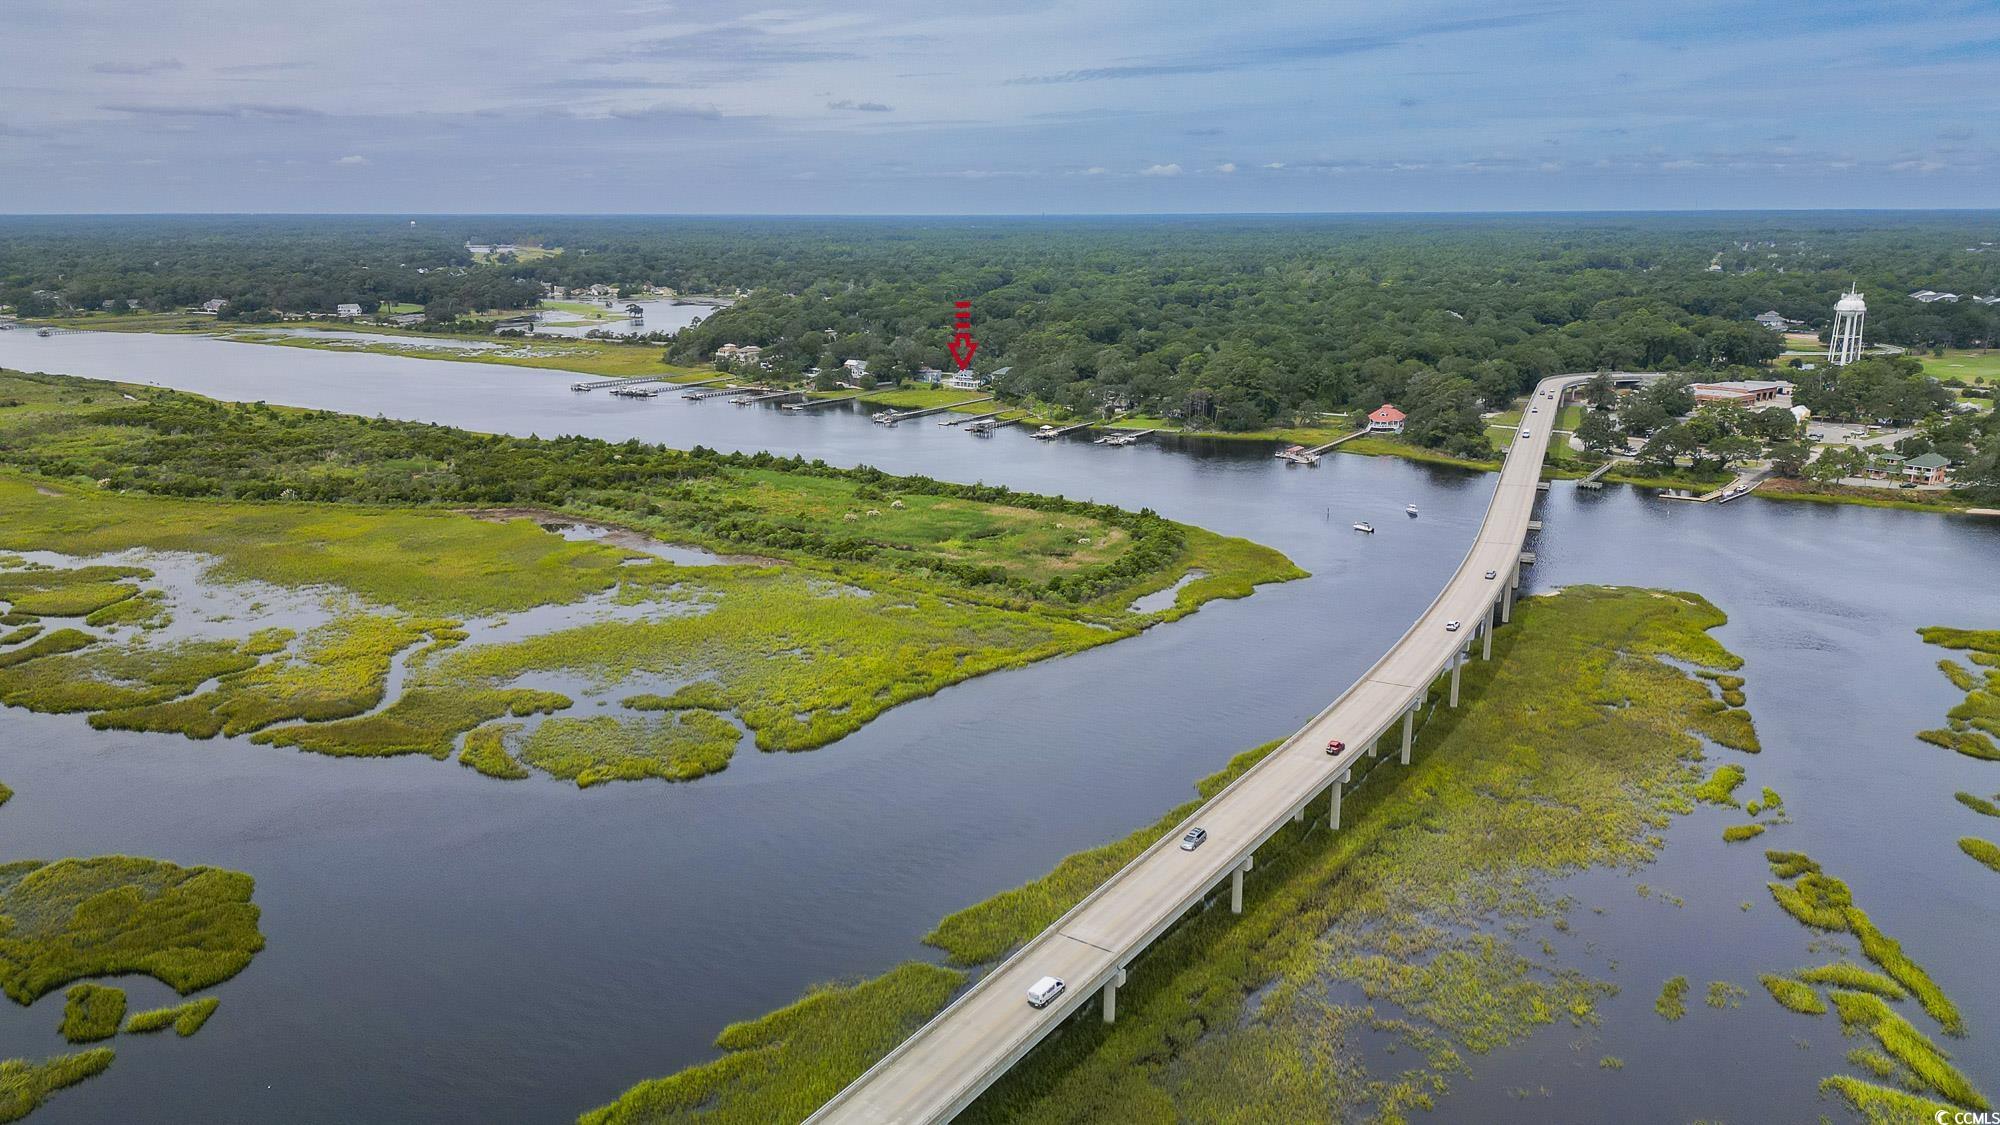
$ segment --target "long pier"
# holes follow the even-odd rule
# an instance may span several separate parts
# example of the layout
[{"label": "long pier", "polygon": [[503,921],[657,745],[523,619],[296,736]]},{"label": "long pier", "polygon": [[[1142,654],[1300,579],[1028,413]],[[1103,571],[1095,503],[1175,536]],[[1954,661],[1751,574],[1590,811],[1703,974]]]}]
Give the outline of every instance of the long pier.
[{"label": "long pier", "polygon": [[1019,415],[1012,417],[989,417],[985,419],[972,421],[966,427],[966,432],[979,435],[987,435],[998,429],[1021,422],[1025,419],[1026,415]]},{"label": "long pier", "polygon": [[803,411],[837,403],[853,401],[863,397],[860,393],[828,398],[807,398],[799,402],[783,404],[782,409],[793,411]]},{"label": "long pier", "polygon": [[753,393],[767,391],[771,388],[758,385],[732,385],[720,387],[708,387],[704,389],[685,391],[681,397],[690,401],[701,401],[710,398],[736,394]]},{"label": "long pier", "polygon": [[[1474,645],[1490,660],[1493,628],[1510,619],[1550,430],[1539,427],[1509,448],[1482,526],[1457,570],[1429,607],[1377,663],[1308,724],[1147,848],[811,1115],[810,1123],[929,1123],[951,1119],[1079,1009],[1100,998],[1104,1021],[1115,1021],[1117,992],[1133,971],[1145,971],[1139,956],[1174,924],[1227,884],[1230,910],[1239,914],[1256,852],[1289,822],[1322,816],[1338,831],[1342,794],[1363,755],[1373,756],[1384,738],[1400,741],[1400,763],[1409,765],[1416,717],[1439,678],[1449,676],[1447,706],[1459,703],[1460,671]],[[1039,1009],[1026,1002],[1027,989],[1045,975],[1065,981],[1066,990]],[[1533,393],[1550,400],[1592,376],[1582,374],[1545,378]],[[1197,824],[1208,832],[1206,845],[1192,852],[1180,850],[1179,837]],[[1328,752],[1332,738],[1345,743],[1339,752]]]},{"label": "long pier", "polygon": [[1060,427],[1045,427],[1032,435],[1035,439],[1047,440],[1056,438],[1070,433],[1100,425],[1097,421],[1091,420]]},{"label": "long pier", "polygon": [[981,422],[995,418],[1007,412],[1005,409],[984,414],[962,416],[941,420],[938,425],[945,427],[952,427],[960,425]]},{"label": "long pier", "polygon": [[784,389],[763,393],[759,393],[737,398],[731,400],[733,405],[743,406],[768,401],[796,396],[805,394],[802,390],[794,389]]},{"label": "long pier", "polygon": [[[674,378],[669,374],[612,378],[600,380],[576,382],[571,385],[572,391],[586,391],[623,386],[636,386],[645,384],[669,382]],[[681,386],[696,386],[719,381],[719,378],[695,383],[681,384]]]},{"label": "long pier", "polygon": [[952,410],[965,406],[991,401],[994,396],[985,395],[955,403],[901,411],[891,410],[884,411],[874,416],[873,420],[879,423],[893,425],[899,422]]},{"label": "long pier", "polygon": [[1157,429],[1147,429],[1136,431],[1114,431],[1096,439],[1093,443],[1111,446],[1129,446],[1158,431]]}]

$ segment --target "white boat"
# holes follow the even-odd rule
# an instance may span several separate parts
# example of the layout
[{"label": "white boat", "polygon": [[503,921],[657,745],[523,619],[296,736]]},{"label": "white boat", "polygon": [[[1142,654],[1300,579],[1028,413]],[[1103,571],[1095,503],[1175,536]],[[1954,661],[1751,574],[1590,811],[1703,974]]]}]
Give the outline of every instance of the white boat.
[{"label": "white boat", "polygon": [[1357,522],[1352,525],[1354,530],[1365,533],[1373,534],[1375,530],[1372,525],[1366,522]]},{"label": "white boat", "polygon": [[1405,512],[1412,517],[1419,515],[1419,508],[1414,504],[1406,505]]}]

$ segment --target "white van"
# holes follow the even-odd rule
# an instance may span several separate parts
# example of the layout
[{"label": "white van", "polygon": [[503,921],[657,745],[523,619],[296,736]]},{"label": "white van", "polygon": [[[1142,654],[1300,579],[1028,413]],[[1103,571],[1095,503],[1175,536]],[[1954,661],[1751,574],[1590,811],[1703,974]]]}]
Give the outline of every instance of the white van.
[{"label": "white van", "polygon": [[1051,976],[1045,976],[1028,989],[1027,996],[1030,1006],[1037,1009],[1045,1008],[1066,991],[1066,985],[1061,979]]}]

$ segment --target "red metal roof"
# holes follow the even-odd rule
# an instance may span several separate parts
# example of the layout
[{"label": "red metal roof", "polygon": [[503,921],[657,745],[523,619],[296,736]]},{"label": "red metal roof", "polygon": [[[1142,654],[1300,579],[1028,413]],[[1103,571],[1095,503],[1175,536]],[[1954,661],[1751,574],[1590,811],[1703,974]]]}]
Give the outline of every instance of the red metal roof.
[{"label": "red metal roof", "polygon": [[1405,414],[1392,405],[1386,403],[1368,415],[1370,422],[1394,423],[1405,420]]}]

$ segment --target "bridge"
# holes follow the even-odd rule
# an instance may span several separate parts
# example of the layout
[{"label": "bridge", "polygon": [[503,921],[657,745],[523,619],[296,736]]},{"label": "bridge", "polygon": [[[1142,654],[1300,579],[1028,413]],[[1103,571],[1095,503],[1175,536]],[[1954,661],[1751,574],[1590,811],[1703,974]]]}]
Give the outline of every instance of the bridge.
[{"label": "bridge", "polygon": [[[1104,1020],[1115,1020],[1117,992],[1140,953],[1227,881],[1232,912],[1240,913],[1246,875],[1259,848],[1289,821],[1322,814],[1338,829],[1342,792],[1359,757],[1373,755],[1384,738],[1399,740],[1401,764],[1409,763],[1416,714],[1434,681],[1449,672],[1448,705],[1458,705],[1460,670],[1475,642],[1490,659],[1492,628],[1510,619],[1551,428],[1539,424],[1508,450],[1490,506],[1470,550],[1437,598],[1379,661],[1318,716],[1076,904],[808,1118],[809,1125],[945,1122],[958,1113],[1081,1007],[1100,996]],[[1536,401],[1559,405],[1565,392],[1592,377],[1584,374],[1545,378],[1534,391]],[[1068,985],[1062,997],[1040,1009],[1028,1005],[1026,991],[1043,976],[1056,976]],[[1178,848],[1179,837],[1197,824],[1208,832],[1206,844],[1191,853]],[[1325,752],[1333,738],[1346,743],[1339,755]],[[1619,381],[1646,377],[1619,373]]]}]

